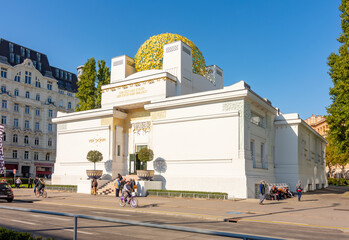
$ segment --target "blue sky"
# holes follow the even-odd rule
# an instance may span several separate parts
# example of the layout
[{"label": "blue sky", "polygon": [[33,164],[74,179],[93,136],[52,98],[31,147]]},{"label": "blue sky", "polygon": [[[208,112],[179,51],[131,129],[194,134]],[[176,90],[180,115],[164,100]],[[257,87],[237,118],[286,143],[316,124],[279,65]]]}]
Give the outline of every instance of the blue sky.
[{"label": "blue sky", "polygon": [[1,0],[1,16],[0,37],[38,51],[47,54],[51,65],[65,69],[76,73],[76,67],[85,63],[88,58],[104,59],[110,67],[110,58],[125,54],[133,57],[143,42],[153,35],[168,32],[183,35],[195,43],[202,52],[208,65],[216,64],[223,69],[225,86],[233,84],[241,80],[246,81],[257,94],[267,98],[284,113],[298,112],[303,119],[313,114],[320,115],[326,114],[326,108],[330,103],[328,91],[332,83],[328,75],[327,57],[332,52],[337,52],[339,45],[336,39],[340,36],[339,0],[276,0],[184,1],[86,1],[43,1],[39,0],[33,1]]}]

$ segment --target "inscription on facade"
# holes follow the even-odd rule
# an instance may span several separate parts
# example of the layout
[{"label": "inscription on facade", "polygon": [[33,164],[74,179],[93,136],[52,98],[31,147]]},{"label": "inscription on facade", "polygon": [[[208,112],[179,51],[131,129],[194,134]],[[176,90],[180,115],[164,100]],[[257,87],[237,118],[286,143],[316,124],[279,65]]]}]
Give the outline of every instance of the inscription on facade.
[{"label": "inscription on facade", "polygon": [[128,89],[120,91],[116,97],[117,98],[125,97],[130,96],[141,94],[147,93],[147,89],[144,88],[146,87],[136,87],[138,88]]},{"label": "inscription on facade", "polygon": [[104,138],[92,138],[94,139],[89,139],[89,142],[92,143],[97,143],[104,142],[107,140]]}]

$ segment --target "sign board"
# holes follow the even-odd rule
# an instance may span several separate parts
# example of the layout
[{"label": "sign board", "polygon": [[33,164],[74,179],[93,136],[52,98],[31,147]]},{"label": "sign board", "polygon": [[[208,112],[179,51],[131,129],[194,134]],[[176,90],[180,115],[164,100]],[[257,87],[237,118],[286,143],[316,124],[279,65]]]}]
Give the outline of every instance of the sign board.
[{"label": "sign board", "polygon": [[3,144],[3,137],[4,129],[4,125],[1,125],[0,123],[0,174],[4,174],[4,169],[5,165],[4,161]]}]

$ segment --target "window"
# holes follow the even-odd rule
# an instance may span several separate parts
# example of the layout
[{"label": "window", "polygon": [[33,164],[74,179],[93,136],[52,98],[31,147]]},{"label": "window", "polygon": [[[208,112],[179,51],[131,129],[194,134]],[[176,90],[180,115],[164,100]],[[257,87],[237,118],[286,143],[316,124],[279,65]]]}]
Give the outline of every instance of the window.
[{"label": "window", "polygon": [[33,61],[33,64],[35,68],[37,67],[37,63],[34,59]]},{"label": "window", "polygon": [[64,71],[60,70],[60,77],[62,80],[63,76],[63,72]]},{"label": "window", "polygon": [[36,96],[36,100],[39,101],[40,101],[40,94],[37,94]]},{"label": "window", "polygon": [[1,88],[1,93],[6,93],[6,89],[7,90],[5,85],[2,85]]},{"label": "window", "polygon": [[68,102],[68,109],[71,109],[72,107],[71,102]]},{"label": "window", "polygon": [[4,133],[3,131],[3,141],[6,141],[7,140],[6,135],[5,131]]},{"label": "window", "polygon": [[26,54],[27,58],[30,58],[30,50],[28,49],[26,49]]},{"label": "window", "polygon": [[48,116],[51,118],[53,117],[53,110],[49,110]]},{"label": "window", "polygon": [[47,85],[47,89],[50,90],[52,90],[52,82],[48,81]]},{"label": "window", "polygon": [[38,152],[34,152],[34,160],[38,160],[38,156],[39,156]]},{"label": "window", "polygon": [[26,91],[25,95],[26,96],[24,97],[29,99],[30,97],[30,92],[28,91]]},{"label": "window", "polygon": [[35,137],[35,145],[39,145],[39,137]]},{"label": "window", "polygon": [[25,56],[25,50],[22,46],[21,49],[21,56],[25,57],[23,56]]},{"label": "window", "polygon": [[262,117],[252,112],[251,111],[251,115],[250,122],[254,124],[264,128],[264,117]]},{"label": "window", "polygon": [[14,62],[15,58],[14,55],[15,57],[14,53],[10,53],[10,61],[13,62]]},{"label": "window", "polygon": [[266,158],[265,153],[265,144],[263,143],[261,143],[261,158],[262,168],[267,168]]},{"label": "window", "polygon": [[35,109],[35,114],[36,116],[40,116],[40,109],[38,108]]},{"label": "window", "polygon": [[56,77],[59,77],[59,71],[60,70],[56,69],[55,70]]},{"label": "window", "polygon": [[14,47],[13,43],[9,43],[9,51],[12,53],[14,51]]},{"label": "window", "polygon": [[13,159],[17,159],[18,158],[18,154],[17,150],[13,150],[12,153],[12,157]]},{"label": "window", "polygon": [[66,81],[67,79],[67,72],[64,72],[64,77]]},{"label": "window", "polygon": [[67,75],[69,76],[69,80],[72,81],[72,74],[70,73]]},{"label": "window", "polygon": [[6,125],[7,119],[7,117],[6,116],[2,116],[1,120],[1,124],[2,124]]},{"label": "window", "polygon": [[255,142],[252,140],[250,143],[251,158],[253,162],[253,166],[254,168],[256,167],[255,154]]},{"label": "window", "polygon": [[13,106],[13,110],[14,112],[18,112],[19,108],[18,102],[17,104],[16,102]]},{"label": "window", "polygon": [[49,95],[48,99],[48,103],[52,103],[52,99]]},{"label": "window", "polygon": [[27,84],[31,84],[31,72],[27,71],[25,71],[25,83]]},{"label": "window", "polygon": [[30,114],[30,108],[27,104],[25,107],[25,112],[26,114]]},{"label": "window", "polygon": [[63,107],[63,100],[60,100],[59,102],[59,106],[62,107]]},{"label": "window", "polygon": [[40,61],[38,64],[38,70],[41,71],[42,67],[42,63]]},{"label": "window", "polygon": [[29,129],[29,120],[25,120],[25,127],[24,125],[25,129]]},{"label": "window", "polygon": [[19,135],[15,134],[13,136],[13,142],[16,143],[18,142],[18,136]]},{"label": "window", "polygon": [[52,124],[48,124],[48,131],[51,132],[52,132]]},{"label": "window", "polygon": [[40,53],[38,53],[36,54],[37,58],[37,61],[41,62],[39,61],[41,61],[41,57]]},{"label": "window", "polygon": [[6,68],[2,68],[1,66],[0,76],[4,78],[7,78],[7,69]]},{"label": "window", "polygon": [[16,55],[16,63],[19,64],[20,62],[20,56],[18,55]]},{"label": "window", "polygon": [[47,153],[45,158],[47,162],[48,161],[50,160],[50,153]]},{"label": "window", "polygon": [[25,151],[24,154],[24,159],[28,160],[29,158],[29,151]]},{"label": "window", "polygon": [[19,122],[18,119],[14,119],[13,127],[14,125],[14,127],[18,127]]},{"label": "window", "polygon": [[120,150],[120,145],[117,145],[117,156],[120,156],[121,148]]},{"label": "window", "polygon": [[17,73],[14,79],[14,81],[19,82],[20,82],[20,73],[21,72]]},{"label": "window", "polygon": [[52,146],[52,139],[50,137],[48,140],[48,146]]},{"label": "window", "polygon": [[39,122],[35,122],[35,130],[40,130],[40,127]]},{"label": "window", "polygon": [[39,88],[41,88],[41,84],[39,80],[36,80],[35,86]]},{"label": "window", "polygon": [[67,94],[68,96],[72,96],[72,93],[68,92]]},{"label": "window", "polygon": [[29,137],[26,135],[24,138],[24,144],[29,144]]},{"label": "window", "polygon": [[15,89],[14,94],[15,96],[19,96],[19,90],[17,89]]},{"label": "window", "polygon": [[2,107],[3,109],[7,109],[7,100],[2,100]]}]

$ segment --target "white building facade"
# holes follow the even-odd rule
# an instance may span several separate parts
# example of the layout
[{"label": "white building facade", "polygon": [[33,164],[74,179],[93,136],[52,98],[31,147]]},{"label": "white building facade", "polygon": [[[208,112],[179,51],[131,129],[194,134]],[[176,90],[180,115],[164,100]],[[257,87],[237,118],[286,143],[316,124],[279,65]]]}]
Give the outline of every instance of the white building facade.
[{"label": "white building facade", "polygon": [[137,152],[145,145],[154,151],[154,160],[147,163],[147,169],[155,171],[155,180],[162,181],[162,189],[217,192],[224,192],[235,198],[252,198],[257,194],[256,188],[262,179],[272,183],[279,182],[288,183],[293,191],[298,180],[303,180],[306,191],[327,186],[325,171],[324,152],[326,141],[299,118],[298,114],[282,114],[267,100],[262,98],[251,90],[250,86],[242,81],[227,87],[223,87],[223,71],[215,65],[208,67],[208,75],[202,76],[192,72],[192,52],[189,46],[180,41],[164,45],[163,56],[163,68],[159,70],[151,70],[136,72],[133,59],[127,56],[113,58],[111,64],[111,83],[102,87],[102,108],[98,109],[67,114],[59,113],[53,121],[57,124],[57,156],[53,178],[54,184],[75,184],[86,179],[86,171],[94,165],[86,160],[87,151],[99,150],[105,158],[96,166],[114,179],[119,172],[123,175],[132,174],[142,167],[137,158]]},{"label": "white building facade", "polygon": [[[48,177],[52,174],[56,155],[56,124],[52,123],[52,118],[56,117],[57,111],[68,112],[73,112],[78,100],[75,96],[77,78],[75,74],[50,66],[46,55],[32,50],[0,38],[0,87],[1,107],[0,105],[1,124],[5,125],[5,136],[3,141],[5,164],[8,174],[12,173],[13,169],[17,170],[16,176],[31,177],[39,176],[42,177]],[[64,82],[68,82],[66,86]]]}]

